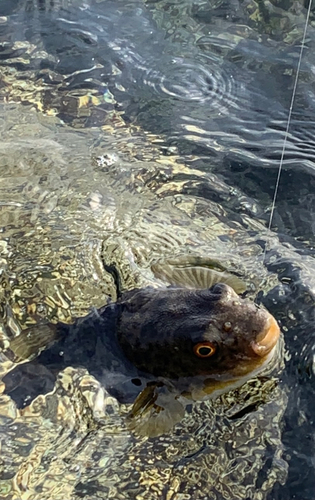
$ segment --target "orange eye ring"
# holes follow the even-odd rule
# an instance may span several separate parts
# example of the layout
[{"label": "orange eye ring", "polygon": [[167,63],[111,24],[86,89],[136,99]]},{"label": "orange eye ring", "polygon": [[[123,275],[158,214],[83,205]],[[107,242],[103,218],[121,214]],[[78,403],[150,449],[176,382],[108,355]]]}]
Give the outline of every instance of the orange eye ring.
[{"label": "orange eye ring", "polygon": [[205,342],[201,342],[197,344],[193,347],[194,354],[199,357],[202,358],[208,358],[212,356],[216,351],[216,347],[210,342],[206,341]]}]

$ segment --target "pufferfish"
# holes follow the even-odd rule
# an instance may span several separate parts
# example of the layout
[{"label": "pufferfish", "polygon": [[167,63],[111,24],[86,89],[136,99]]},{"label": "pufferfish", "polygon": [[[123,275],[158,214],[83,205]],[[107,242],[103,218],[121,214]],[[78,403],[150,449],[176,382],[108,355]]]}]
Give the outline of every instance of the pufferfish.
[{"label": "pufferfish", "polygon": [[19,407],[24,407],[37,396],[52,390],[59,371],[68,366],[84,367],[102,384],[105,389],[123,403],[133,403],[126,424],[138,434],[153,437],[165,433],[183,418],[186,406],[192,402],[216,397],[243,384],[264,369],[275,356],[280,335],[280,329],[275,319],[267,310],[240,296],[246,287],[238,277],[227,272],[223,266],[210,264],[211,269],[200,266],[187,266],[169,261],[152,267],[155,277],[168,281],[169,286],[161,288],[147,287],[126,292],[114,303],[110,303],[69,325],[59,323],[55,325],[47,323],[25,330],[11,342],[7,355],[18,365],[3,378],[7,392]]}]

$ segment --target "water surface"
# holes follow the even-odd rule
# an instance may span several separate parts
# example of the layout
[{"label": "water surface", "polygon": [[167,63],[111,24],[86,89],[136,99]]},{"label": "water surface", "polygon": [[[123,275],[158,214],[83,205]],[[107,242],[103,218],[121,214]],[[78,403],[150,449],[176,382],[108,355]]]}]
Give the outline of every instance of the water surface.
[{"label": "water surface", "polygon": [[[53,393],[20,413],[6,395],[1,398],[2,463],[0,489],[3,498],[16,499],[100,498],[169,499],[313,499],[314,483],[314,148],[314,28],[311,16],[271,234],[266,230],[282,146],[306,14],[305,6],[299,3],[213,2],[68,1],[44,2],[20,1],[0,3],[1,118],[0,172],[1,250],[2,374],[12,366],[4,354],[10,338],[42,318],[68,322],[115,297],[115,287],[103,264],[114,261],[120,269],[126,289],[156,282],[149,266],[155,259],[189,252],[219,258],[248,279],[252,296],[258,296],[281,323],[286,343],[285,368],[270,385],[258,382],[214,403],[195,404],[171,434],[155,439],[138,438],[125,428],[124,417],[128,409],[109,397],[87,372],[69,367],[60,375]],[[101,417],[87,408],[100,395],[105,398]],[[266,260],[262,255],[268,242]]]}]

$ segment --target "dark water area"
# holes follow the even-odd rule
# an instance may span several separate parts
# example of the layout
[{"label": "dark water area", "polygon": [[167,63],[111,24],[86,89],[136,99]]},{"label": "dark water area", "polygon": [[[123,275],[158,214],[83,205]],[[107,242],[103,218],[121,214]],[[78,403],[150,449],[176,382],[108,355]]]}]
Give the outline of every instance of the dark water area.
[{"label": "dark water area", "polygon": [[[313,500],[315,495],[315,404],[315,332],[314,328],[315,275],[314,254],[315,232],[315,91],[314,83],[315,59],[315,6],[312,5],[284,157],[270,238],[264,230],[268,225],[282,151],[308,6],[305,2],[218,1],[158,1],[58,0],[54,1],[2,0],[0,6],[0,96],[4,103],[21,102],[26,108],[31,104],[39,115],[57,117],[62,124],[55,127],[80,133],[91,149],[102,140],[98,135],[103,126],[120,126],[120,119],[131,130],[139,130],[155,144],[164,159],[179,157],[187,169],[164,168],[150,177],[145,155],[140,150],[135,154],[145,184],[155,186],[161,200],[174,190],[177,196],[196,199],[201,207],[196,217],[201,217],[200,235],[208,227],[207,214],[215,212],[220,222],[237,234],[236,247],[253,245],[252,261],[277,280],[265,293],[258,290],[258,298],[278,320],[284,333],[286,347],[285,366],[279,384],[288,401],[280,422],[281,452],[268,429],[259,450],[246,452],[247,467],[261,455],[263,464],[250,490],[245,480],[234,498],[280,500]],[[127,498],[161,498],[177,500],[187,498],[233,498],[223,491],[208,493],[202,482],[190,488],[181,477],[181,467],[192,460],[188,454],[172,464],[178,485],[171,497],[166,485],[161,497],[153,491],[146,497],[136,495],[136,477],[126,481]],[[75,482],[75,498],[105,498],[109,490],[92,481],[98,470],[94,469],[85,484],[83,477]],[[128,160],[113,183],[118,192],[128,175]],[[69,196],[89,183],[88,172],[82,174],[82,181],[69,186]],[[89,194],[101,184],[104,169],[101,165]],[[205,437],[193,461],[198,469],[199,456],[209,444]],[[73,139],[74,148],[84,157],[81,141]],[[158,465],[166,468],[161,451],[157,447]],[[123,472],[125,457],[121,447],[119,461]],[[236,458],[229,470],[237,478]],[[231,237],[220,234],[222,244]],[[109,207],[112,202],[109,195],[104,204]],[[153,213],[158,201],[150,201]],[[228,448],[227,442],[220,438],[221,446]],[[138,207],[136,189],[133,203]],[[132,234],[130,247],[136,247]],[[241,477],[247,476],[244,466]],[[80,179],[80,170],[74,174]],[[198,486],[203,496],[198,496]]]}]

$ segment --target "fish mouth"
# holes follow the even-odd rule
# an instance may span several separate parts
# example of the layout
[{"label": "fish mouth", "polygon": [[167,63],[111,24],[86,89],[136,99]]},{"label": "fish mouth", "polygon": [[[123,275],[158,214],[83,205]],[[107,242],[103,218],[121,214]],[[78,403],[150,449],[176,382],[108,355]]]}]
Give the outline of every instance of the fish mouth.
[{"label": "fish mouth", "polygon": [[270,353],[275,346],[279,338],[280,334],[280,330],[279,326],[277,322],[273,316],[269,314],[268,317],[266,326],[262,332],[257,336],[256,340],[251,342],[251,346],[256,355],[263,357]]}]

